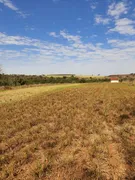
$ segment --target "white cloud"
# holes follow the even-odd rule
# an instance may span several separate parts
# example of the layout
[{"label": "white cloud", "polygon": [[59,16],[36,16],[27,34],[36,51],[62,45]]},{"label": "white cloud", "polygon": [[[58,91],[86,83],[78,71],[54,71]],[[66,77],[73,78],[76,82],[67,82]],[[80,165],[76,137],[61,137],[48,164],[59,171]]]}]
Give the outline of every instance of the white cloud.
[{"label": "white cloud", "polygon": [[100,15],[96,15],[95,18],[96,24],[103,24],[104,25],[109,24],[110,20],[109,18],[104,18]]},{"label": "white cloud", "polygon": [[29,16],[31,14],[29,14],[19,11],[16,12],[22,17],[25,18]]},{"label": "white cloud", "polygon": [[27,37],[17,36],[9,36],[4,33],[1,33],[0,31],[0,45],[15,45],[19,46],[17,45],[22,46],[22,45],[27,46],[32,46],[39,47],[39,48],[45,45],[39,40],[37,39],[32,39]]},{"label": "white cloud", "polygon": [[126,3],[124,2],[119,2],[117,3],[112,3],[109,7],[108,11],[108,15],[109,15],[117,19],[118,17],[119,19],[120,15],[129,13],[128,12],[128,8]]},{"label": "white cloud", "polygon": [[55,33],[57,32],[50,32],[49,35],[56,38],[60,36]]},{"label": "white cloud", "polygon": [[121,19],[117,19],[115,24],[117,25],[115,26],[124,26],[128,25],[135,24],[135,22],[134,21],[127,18],[123,18]]},{"label": "white cloud", "polygon": [[[70,73],[97,74],[126,73],[130,73],[134,69],[135,63],[134,59],[135,55],[135,41],[124,41],[112,39],[107,41],[111,47],[105,48],[104,44],[97,42],[95,45],[91,43],[83,43],[81,36],[72,35],[64,31],[60,31],[59,37],[60,36],[68,40],[69,43],[66,43],[66,45],[59,43],[54,43],[38,40],[40,39],[33,39],[28,37],[16,36],[10,36],[4,33],[0,33],[0,64],[3,64],[4,69],[9,73],[25,73],[29,74],[56,73]],[[19,50],[12,50],[8,48],[8,45],[12,45],[12,47],[19,46]]]},{"label": "white cloud", "polygon": [[96,8],[96,4],[93,4],[90,6],[92,10],[95,10]]},{"label": "white cloud", "polygon": [[92,1],[88,1],[90,2],[90,7],[93,11],[94,10],[97,8],[98,2],[94,1],[96,2]]},{"label": "white cloud", "polygon": [[19,8],[13,4],[11,0],[0,0],[0,3],[5,4],[3,5],[9,8],[14,11],[16,11],[19,15],[20,13],[20,17],[21,15],[24,19],[25,18],[29,15],[19,10]]},{"label": "white cloud", "polygon": [[124,49],[122,48],[126,49],[130,48],[130,49],[135,47],[135,41],[131,40],[133,41],[125,40],[127,41],[116,39],[108,39],[108,43],[112,45],[114,47],[118,47]]},{"label": "white cloud", "polygon": [[15,11],[16,11],[20,10],[9,0],[0,0],[0,3],[2,3],[9,8]]},{"label": "white cloud", "polygon": [[80,41],[81,37],[76,35],[74,36],[69,34],[63,30],[64,31],[60,31],[60,35],[64,38],[66,39],[70,42],[80,43],[81,41],[81,39]]},{"label": "white cloud", "polygon": [[26,31],[30,31],[28,30],[33,31],[36,29],[33,27],[26,26],[25,29]]},{"label": "white cloud", "polygon": [[119,34],[130,35],[135,35],[135,27],[134,26],[135,22],[134,21],[127,18],[123,18],[121,19],[116,19],[115,22],[115,27],[109,30],[109,32],[118,32]]}]

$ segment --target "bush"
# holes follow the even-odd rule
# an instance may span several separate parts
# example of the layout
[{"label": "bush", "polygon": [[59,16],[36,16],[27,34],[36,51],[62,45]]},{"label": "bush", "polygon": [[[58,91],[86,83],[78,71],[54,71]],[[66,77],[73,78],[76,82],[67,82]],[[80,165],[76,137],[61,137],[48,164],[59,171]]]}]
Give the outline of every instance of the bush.
[{"label": "bush", "polygon": [[91,78],[80,78],[79,80],[79,78],[72,75],[72,76],[55,77],[51,76],[53,77],[44,76],[30,75],[12,75],[0,74],[0,86],[14,86],[27,85],[36,84],[40,84],[53,83],[51,84],[58,83],[84,83],[101,82],[106,82],[110,80],[106,78],[103,79]]}]

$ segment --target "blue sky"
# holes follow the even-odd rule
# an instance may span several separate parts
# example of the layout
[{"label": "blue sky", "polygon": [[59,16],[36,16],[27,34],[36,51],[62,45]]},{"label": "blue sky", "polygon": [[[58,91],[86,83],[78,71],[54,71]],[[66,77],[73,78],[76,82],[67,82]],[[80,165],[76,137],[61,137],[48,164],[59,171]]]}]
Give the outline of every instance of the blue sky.
[{"label": "blue sky", "polygon": [[120,73],[135,73],[135,0],[37,0],[0,0],[0,63],[2,66],[5,73],[22,74],[46,74],[59,73],[90,74],[100,74],[104,75]]}]

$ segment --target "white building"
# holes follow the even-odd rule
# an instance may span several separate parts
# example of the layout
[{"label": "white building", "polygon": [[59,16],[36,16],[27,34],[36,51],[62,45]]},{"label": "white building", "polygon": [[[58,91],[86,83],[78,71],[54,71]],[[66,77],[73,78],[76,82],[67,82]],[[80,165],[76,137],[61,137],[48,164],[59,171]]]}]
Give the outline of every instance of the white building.
[{"label": "white building", "polygon": [[111,83],[119,83],[119,79],[117,78],[111,78]]}]

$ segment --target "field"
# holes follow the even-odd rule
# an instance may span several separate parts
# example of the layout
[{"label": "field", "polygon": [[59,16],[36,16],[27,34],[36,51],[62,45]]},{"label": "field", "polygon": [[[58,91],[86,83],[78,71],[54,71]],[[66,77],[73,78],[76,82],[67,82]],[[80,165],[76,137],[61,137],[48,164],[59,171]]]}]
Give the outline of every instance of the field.
[{"label": "field", "polygon": [[48,86],[28,89],[28,88],[4,91],[0,91],[0,178],[2,180],[39,180],[37,179],[46,180],[114,180],[135,179],[135,87],[124,84],[116,84],[102,83],[103,84],[65,85],[57,87],[61,85],[54,86],[47,90]]},{"label": "field", "polygon": [[63,84],[65,85],[42,85],[33,87],[29,87],[28,85],[27,89],[25,85],[23,89],[21,86],[15,88],[15,90],[13,87],[13,90],[6,90],[8,91],[1,90],[0,93],[0,104],[3,103],[7,103],[11,102],[11,103],[20,100],[18,101],[24,100],[29,98],[33,98],[33,96],[35,96],[39,94],[45,93],[52,92],[59,90],[61,90],[65,88],[75,87],[79,85],[80,87],[80,84],[65,84],[67,85]]},{"label": "field", "polygon": [[92,78],[95,79],[93,78],[98,79],[104,79],[105,77],[106,76],[101,76],[89,75],[76,75],[76,77],[81,78],[86,78],[84,79],[90,78]]},{"label": "field", "polygon": [[47,77],[52,77],[56,78],[60,77],[58,78],[63,78],[63,76],[68,77],[74,76],[78,78],[82,78],[86,79],[91,78],[100,79],[104,79],[105,77],[106,76],[102,76],[88,75],[76,75],[72,74],[74,75],[70,74],[50,74],[52,75],[47,75]]}]

